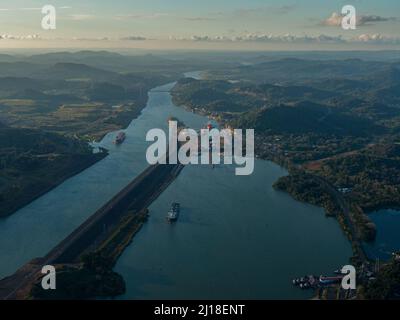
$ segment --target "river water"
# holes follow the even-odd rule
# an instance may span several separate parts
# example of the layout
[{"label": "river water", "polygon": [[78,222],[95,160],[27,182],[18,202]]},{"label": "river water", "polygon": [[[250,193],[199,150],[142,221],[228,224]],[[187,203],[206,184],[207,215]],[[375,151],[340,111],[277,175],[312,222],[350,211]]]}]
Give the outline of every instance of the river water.
[{"label": "river water", "polygon": [[[151,206],[149,219],[120,258],[115,268],[126,279],[127,293],[120,299],[251,299],[288,299],[309,298],[311,294],[292,287],[290,279],[307,274],[326,274],[346,263],[351,255],[351,247],[336,221],[330,218],[326,218],[322,209],[295,201],[287,194],[273,190],[272,185],[277,178],[286,174],[285,170],[268,161],[256,160],[254,173],[249,176],[235,176],[234,166],[221,165],[214,168],[206,165],[186,166],[179,176],[171,185]],[[208,119],[174,106],[168,92],[175,84],[169,84],[151,90],[149,100],[141,115],[126,129],[127,139],[121,146],[115,146],[112,142],[116,132],[108,134],[99,144],[110,150],[111,155],[70,179],[9,217],[0,221],[0,278],[9,275],[30,259],[44,255],[127,184],[147,166],[145,153],[149,143],[145,141],[145,133],[152,128],[167,128],[167,118],[173,115],[191,127],[197,129],[203,127]],[[181,202],[181,216],[175,225],[166,224],[165,217],[172,201]]]},{"label": "river water", "polygon": [[392,257],[392,253],[400,250],[400,240],[399,236],[400,224],[400,210],[384,209],[369,214],[369,216],[375,224],[377,228],[377,235],[375,241],[371,243],[366,243],[364,247],[368,255],[372,259],[378,259],[387,260]]}]

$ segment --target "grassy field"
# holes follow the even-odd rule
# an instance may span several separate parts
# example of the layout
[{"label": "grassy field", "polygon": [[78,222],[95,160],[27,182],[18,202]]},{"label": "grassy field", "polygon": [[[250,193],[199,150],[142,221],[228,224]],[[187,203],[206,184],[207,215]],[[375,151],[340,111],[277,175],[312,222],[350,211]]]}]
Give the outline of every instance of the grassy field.
[{"label": "grassy field", "polygon": [[65,104],[58,106],[43,106],[31,100],[0,100],[0,104],[1,116],[9,126],[25,128],[39,129],[57,133],[67,136],[78,136],[85,140],[99,140],[108,132],[120,129],[128,125],[131,120],[140,114],[143,104],[131,102],[120,104],[120,108],[113,108],[112,104],[97,102],[90,102],[78,104]]}]

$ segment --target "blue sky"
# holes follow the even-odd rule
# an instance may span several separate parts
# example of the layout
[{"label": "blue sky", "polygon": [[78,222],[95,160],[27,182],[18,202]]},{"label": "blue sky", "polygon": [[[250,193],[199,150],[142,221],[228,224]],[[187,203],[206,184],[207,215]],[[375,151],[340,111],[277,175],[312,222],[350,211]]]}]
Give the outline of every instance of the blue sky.
[{"label": "blue sky", "polygon": [[[107,46],[106,41],[134,41],[135,45],[146,46],[143,42],[156,46],[167,40],[179,41],[190,47],[189,42],[203,43],[197,46],[207,47],[215,43],[229,42],[246,39],[246,43],[250,42],[277,47],[290,42],[298,46],[303,42],[308,43],[315,41],[319,43],[328,42],[344,46],[343,38],[359,45],[360,40],[371,45],[386,47],[398,46],[400,32],[400,0],[355,0],[351,1],[331,0],[207,0],[93,0],[0,0],[0,35],[8,41],[0,41],[0,47],[19,41],[27,46],[31,35],[39,35],[42,46],[50,42],[80,40],[88,47],[90,41],[103,41],[102,45]],[[345,31],[335,24],[342,7],[348,4],[354,5],[357,10],[358,22],[357,30]],[[41,29],[40,23],[42,16],[40,9],[44,4],[53,4],[57,10],[57,30],[45,31]]]}]

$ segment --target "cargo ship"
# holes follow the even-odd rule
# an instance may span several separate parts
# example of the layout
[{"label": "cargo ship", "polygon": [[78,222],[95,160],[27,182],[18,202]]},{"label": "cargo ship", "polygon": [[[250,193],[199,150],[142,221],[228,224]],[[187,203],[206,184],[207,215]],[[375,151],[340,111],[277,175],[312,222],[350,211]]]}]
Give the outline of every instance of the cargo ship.
[{"label": "cargo ship", "polygon": [[123,143],[126,137],[126,134],[123,132],[119,132],[114,141],[114,143],[118,145],[119,144]]},{"label": "cargo ship", "polygon": [[167,217],[167,221],[169,222],[173,222],[177,220],[180,212],[180,204],[176,202],[173,202],[170,209],[168,212]]}]

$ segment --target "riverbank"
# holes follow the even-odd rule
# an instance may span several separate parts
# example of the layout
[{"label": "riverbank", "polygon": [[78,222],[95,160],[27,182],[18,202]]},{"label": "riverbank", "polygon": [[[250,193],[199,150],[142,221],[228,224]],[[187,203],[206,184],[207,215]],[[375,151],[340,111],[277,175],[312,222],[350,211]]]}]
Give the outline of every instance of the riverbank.
[{"label": "riverbank", "polygon": [[92,251],[82,256],[80,263],[68,264],[60,264],[56,265],[58,286],[57,292],[45,291],[41,288],[41,278],[39,277],[35,281],[31,289],[27,291],[25,296],[20,296],[19,299],[55,299],[59,300],[72,299],[112,298],[124,294],[126,289],[124,278],[113,269],[119,257],[126,248],[132,242],[133,238],[147,220],[148,216],[148,210],[144,208],[141,212],[129,211],[120,222],[115,227],[113,232],[108,235],[95,251]]},{"label": "riverbank", "polygon": [[[256,157],[260,159],[272,161],[285,168],[289,171],[289,175],[280,178],[274,182],[274,189],[284,191],[298,201],[315,205],[323,208],[328,216],[334,217],[339,224],[340,228],[349,241],[352,247],[353,255],[349,262],[357,267],[363,284],[369,279],[365,276],[370,269],[370,262],[363,248],[363,241],[371,241],[375,238],[376,232],[376,228],[360,207],[351,203],[332,185],[326,180],[320,177],[307,172],[299,165],[290,160],[290,158],[276,152],[268,153],[263,153],[261,148],[262,139],[256,138]],[[174,96],[174,90],[172,90],[173,100],[176,104],[191,112],[212,118],[217,121],[222,126],[227,126],[232,127],[229,116],[225,118],[221,114],[210,112],[206,109],[199,108],[183,104],[179,96]],[[337,297],[346,298],[354,297],[354,294],[350,295],[344,294],[337,286]],[[319,298],[333,296],[322,289],[318,294]],[[279,137],[273,139],[279,141]],[[271,151],[275,150],[271,147]]]},{"label": "riverbank", "polygon": [[[326,177],[308,168],[309,161],[296,161],[296,152],[285,151],[285,144],[296,144],[292,137],[285,137],[284,135],[264,134],[260,128],[261,135],[256,131],[255,144],[256,158],[272,161],[283,167],[289,171],[289,175],[281,178],[273,184],[276,189],[287,192],[297,200],[319,206],[324,208],[328,216],[336,217],[342,229],[347,235],[351,243],[365,241],[374,241],[377,229],[359,204],[351,202],[345,194],[341,194],[341,189],[351,191],[351,188],[337,188],[329,181],[330,177]],[[237,119],[244,116],[242,109],[248,107],[249,101],[243,102],[242,96],[237,96],[243,108],[236,109],[229,104],[235,104],[231,97],[237,95],[238,89],[229,91],[229,85],[222,81],[200,81],[191,79],[181,79],[171,91],[172,99],[175,104],[191,112],[211,118],[218,122],[221,127],[234,127],[239,124],[244,124]],[[353,253],[357,256],[363,256],[361,245],[357,245],[358,249]],[[250,124],[262,126],[261,120],[251,119]],[[209,92],[210,96],[201,100],[201,92]],[[304,141],[299,141],[301,151],[304,147]],[[218,92],[221,98],[213,100],[214,95],[218,96]]]},{"label": "riverbank", "polygon": [[114,114],[104,119],[96,128],[91,125],[89,131],[81,133],[82,138],[90,142],[99,142],[109,133],[115,131],[121,130],[125,128],[135,119],[139,116],[146,105],[148,99],[147,97],[141,99],[137,102],[124,103],[117,108],[114,112]]},{"label": "riverbank", "polygon": [[[78,91],[61,82],[62,86],[55,82],[51,91],[63,90],[71,94],[59,95],[47,95],[29,90],[18,92],[10,98],[0,100],[2,109],[0,129],[0,218],[9,216],[63,183],[106,157],[108,152],[94,153],[87,145],[94,142],[99,145],[108,133],[127,128],[132,121],[140,116],[148,101],[147,91],[153,87],[172,80],[178,75],[174,72],[132,75],[118,77],[120,83],[97,83],[95,79],[81,82],[82,88]],[[76,72],[80,72],[78,67]]]},{"label": "riverbank", "polygon": [[101,148],[99,153],[94,153],[91,147],[84,141],[38,130],[13,128],[6,126],[0,126],[0,217],[6,217],[32,202],[70,178],[101,160],[108,155],[107,150]]},{"label": "riverbank", "polygon": [[[358,288],[357,292],[345,292],[339,284],[319,291],[317,296],[321,299],[339,299],[370,298],[377,295],[370,294],[374,289],[374,276],[378,276],[377,290],[384,292],[383,288],[378,288],[387,280],[391,287],[399,273],[390,271],[390,276],[385,276],[385,271],[379,271],[365,251],[365,242],[373,242],[376,238],[377,230],[376,226],[367,214],[371,209],[392,207],[397,207],[400,200],[396,187],[399,153],[398,148],[391,140],[377,144],[366,141],[349,142],[346,138],[341,140],[333,138],[322,141],[320,149],[312,150],[320,141],[314,135],[307,141],[307,135],[296,137],[274,134],[257,136],[255,148],[258,158],[272,161],[288,169],[290,175],[280,178],[274,183],[274,187],[291,195],[296,200],[322,207],[328,216],[335,217],[352,246],[353,257],[348,261],[357,268]],[[234,127],[230,120],[235,118],[230,114],[229,97],[217,91],[218,86],[224,87],[224,83],[216,83],[214,87],[191,81],[194,85],[185,87],[185,81],[180,81],[177,94],[172,89],[173,101],[187,110],[219,120],[220,125]],[[251,125],[262,126],[261,117],[249,118]],[[382,265],[383,270],[390,269],[391,261]],[[312,157],[324,158],[320,161],[309,161]],[[208,91],[208,97],[200,96]],[[253,106],[248,102],[245,106]],[[235,95],[236,91],[229,93]],[[236,118],[241,116],[236,113]]]},{"label": "riverbank", "polygon": [[[182,165],[157,165],[149,167],[133,181],[96,212],[45,256],[34,260],[18,270],[15,274],[2,280],[0,284],[0,294],[3,299],[69,299],[106,297],[118,295],[123,293],[123,278],[112,270],[118,258],[126,247],[131,243],[133,237],[146,220],[148,212],[147,208],[168,186],[179,174],[183,167]],[[41,289],[41,266],[50,264],[62,273],[63,288],[55,292]],[[86,284],[84,291],[79,289]]]},{"label": "riverbank", "polygon": [[85,157],[81,157],[75,161],[74,161],[66,168],[61,172],[57,172],[55,177],[51,175],[48,170],[42,177],[42,180],[38,181],[32,189],[30,186],[22,190],[23,197],[12,200],[8,200],[2,201],[2,208],[0,211],[0,218],[4,218],[11,215],[20,209],[39,198],[72,177],[87,169],[89,167],[102,160],[107,156],[107,152],[101,152]]},{"label": "riverbank", "polygon": [[[9,157],[6,153],[10,147],[15,148],[12,155],[16,158],[13,163],[7,164],[7,158],[0,163],[0,167],[4,167],[0,176],[0,218],[7,217],[58,186],[70,178],[76,175],[108,156],[108,150],[100,148],[100,152],[94,153],[90,147],[84,148],[83,144],[93,141],[101,141],[109,132],[126,128],[130,122],[138,117],[146,105],[147,97],[137,105],[129,104],[123,106],[100,125],[93,123],[87,126],[86,133],[81,132],[71,137],[56,134],[24,129],[0,127],[0,136],[4,130],[13,131],[7,136],[14,135],[13,140],[20,139],[26,139],[27,143],[18,142],[11,145],[0,145],[0,154],[2,158]],[[38,139],[32,139],[32,135],[36,135]],[[73,112],[78,112],[76,106]],[[54,150],[50,153],[46,150]],[[65,149],[63,145],[69,146]],[[5,137],[5,141],[10,139]],[[22,135],[19,139],[18,135]]]}]

